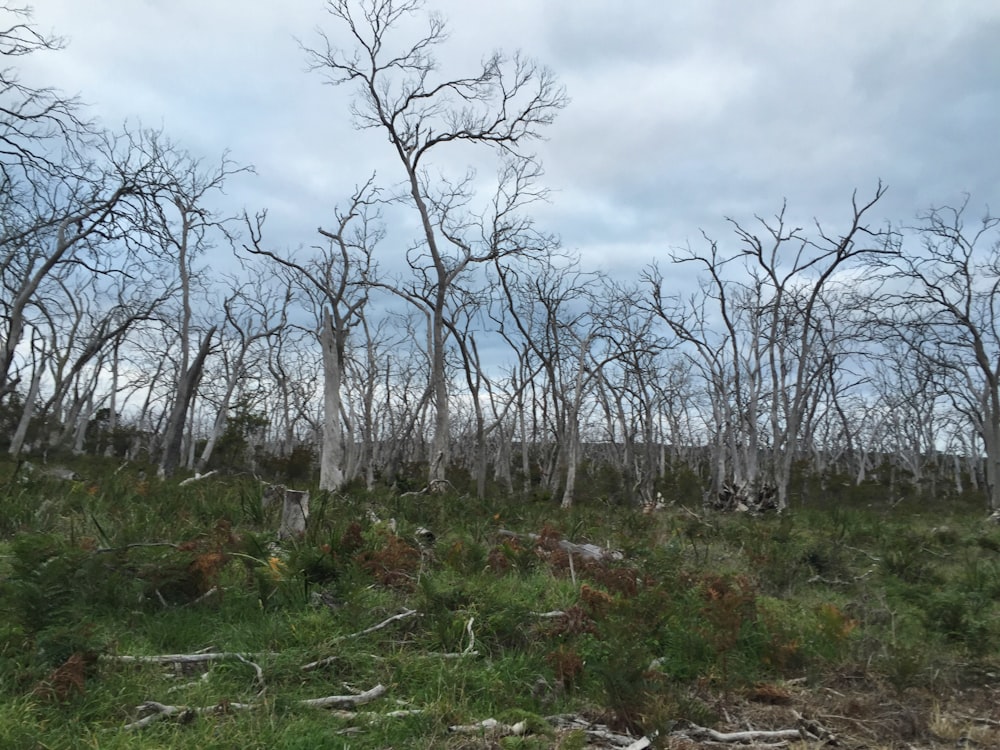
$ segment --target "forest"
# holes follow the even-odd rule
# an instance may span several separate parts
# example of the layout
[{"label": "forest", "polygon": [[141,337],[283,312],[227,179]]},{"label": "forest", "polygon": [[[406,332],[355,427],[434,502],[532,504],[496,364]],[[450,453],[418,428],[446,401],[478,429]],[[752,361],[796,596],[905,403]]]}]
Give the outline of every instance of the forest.
[{"label": "forest", "polygon": [[450,44],[445,21],[414,0],[327,0],[327,25],[300,44],[307,72],[354,97],[348,118],[358,131],[375,131],[396,171],[357,175],[352,194],[332,197],[309,245],[290,246],[263,206],[232,206],[226,186],[255,172],[229,154],[195,154],[164,131],[131,123],[109,128],[76,96],[22,77],[21,60],[60,53],[64,40],[35,26],[30,10],[0,1],[0,470],[0,746],[7,748],[233,747],[612,748],[787,747],[791,749],[997,747],[1000,626],[1000,221],[969,196],[959,203],[915,207],[909,224],[882,215],[888,184],[859,185],[834,214],[800,222],[792,198],[681,247],[669,243],[631,277],[590,266],[537,218],[550,196],[535,148],[570,101],[555,72],[523,54],[492,53],[470,70],[443,70],[435,54]]},{"label": "forest", "polygon": [[[398,32],[411,3],[333,3],[329,31],[303,52],[314,74],[355,93],[354,124],[382,132],[398,171],[382,177],[360,175],[354,195],[332,198],[334,214],[316,217],[315,245],[290,249],[268,231],[266,206],[236,212],[225,205],[225,183],[252,168],[218,156],[194,156],[160,130],[99,127],[83,105],[54,88],[21,84],[16,63],[25,55],[58,54],[59,40],[41,35],[25,12],[6,7],[3,127],[2,328],[0,335],[0,401],[5,449],[15,458],[70,452],[153,462],[162,477],[214,469],[269,474],[335,491],[349,483],[394,485],[403,477],[430,490],[461,482],[483,498],[488,491],[551,496],[568,508],[580,492],[580,472],[613,474],[611,500],[646,505],[668,495],[667,477],[686,476],[710,502],[723,493],[771,497],[778,509],[820,499],[826,485],[889,481],[892,493],[924,493],[935,499],[980,492],[991,510],[1000,504],[1000,355],[994,299],[999,267],[997,220],[969,199],[958,206],[921,207],[914,226],[896,225],[878,213],[886,185],[859,186],[836,214],[799,227],[786,219],[787,206],[764,206],[751,222],[732,220],[729,234],[662,251],[636,278],[617,278],[587,267],[531,216],[546,194],[541,165],[530,150],[568,101],[554,73],[525,56],[494,54],[468,75],[439,71],[432,52],[446,39],[444,21],[432,14],[415,41]],[[440,164],[465,155],[476,168],[450,175]]]}]

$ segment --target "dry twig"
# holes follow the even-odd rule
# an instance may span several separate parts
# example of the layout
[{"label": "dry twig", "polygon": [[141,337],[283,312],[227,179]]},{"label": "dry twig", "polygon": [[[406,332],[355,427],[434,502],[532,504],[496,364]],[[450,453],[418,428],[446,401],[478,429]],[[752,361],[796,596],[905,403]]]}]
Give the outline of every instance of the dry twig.
[{"label": "dry twig", "polygon": [[[338,643],[345,640],[366,635],[381,629],[396,621],[403,620],[419,613],[415,610],[408,609],[381,622],[364,630],[335,638],[331,643]],[[327,665],[335,661],[339,657],[331,656],[306,664],[300,668],[305,671],[313,670]]]}]

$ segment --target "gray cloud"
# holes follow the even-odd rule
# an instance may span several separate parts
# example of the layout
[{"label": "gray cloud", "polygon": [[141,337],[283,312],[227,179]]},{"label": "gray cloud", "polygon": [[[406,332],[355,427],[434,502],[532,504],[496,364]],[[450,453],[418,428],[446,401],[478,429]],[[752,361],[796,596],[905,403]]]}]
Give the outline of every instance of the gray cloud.
[{"label": "gray cloud", "polygon": [[[724,215],[743,220],[774,213],[787,197],[795,219],[837,222],[849,208],[852,189],[868,195],[881,177],[891,188],[878,216],[904,222],[932,203],[955,202],[967,190],[978,205],[996,201],[1000,121],[1000,5],[990,0],[952,2],[833,0],[821,4],[774,0],[751,3],[558,0],[478,4],[450,0],[428,4],[449,18],[452,36],[440,55],[445,72],[476,62],[495,48],[521,49],[554,69],[573,100],[538,148],[552,189],[552,204],[538,209],[538,218],[590,264],[626,271],[640,267],[662,248],[700,241],[699,229],[725,235]],[[257,165],[258,178],[241,178],[229,194],[251,210],[268,206],[287,243],[311,242],[314,229],[375,168],[390,182],[396,175],[383,139],[351,128],[348,91],[324,86],[319,76],[305,72],[305,59],[294,37],[311,43],[317,24],[335,33],[320,2],[248,3],[231,0],[174,0],[170,3],[48,0],[36,8],[37,22],[70,38],[68,50],[31,61],[31,75],[83,96],[109,125],[128,118],[164,128],[174,139],[208,158],[229,147],[235,160]]]}]

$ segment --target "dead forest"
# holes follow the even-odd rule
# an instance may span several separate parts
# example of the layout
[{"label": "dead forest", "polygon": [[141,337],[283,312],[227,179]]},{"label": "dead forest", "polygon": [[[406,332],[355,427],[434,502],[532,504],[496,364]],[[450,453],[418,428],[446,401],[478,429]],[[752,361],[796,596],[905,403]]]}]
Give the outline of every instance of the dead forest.
[{"label": "dead forest", "polygon": [[[397,167],[393,175],[359,176],[354,194],[333,197],[310,246],[290,247],[268,226],[267,207],[226,206],[226,183],[252,178],[252,168],[228,155],[195,155],[160,130],[100,127],[79,99],[21,81],[16,62],[25,55],[58,54],[61,41],[36,29],[26,11],[5,8],[0,213],[0,436],[9,456],[37,462],[61,454],[109,456],[152,463],[162,477],[214,470],[249,473],[336,490],[351,484],[425,490],[460,486],[469,493],[544,496],[568,508],[583,494],[633,506],[700,496],[707,503],[766,499],[779,509],[880,481],[898,496],[924,495],[931,503],[973,492],[986,510],[1000,507],[1000,337],[994,300],[1000,272],[997,220],[971,197],[962,205],[912,207],[918,219],[903,225],[879,212],[887,185],[862,185],[828,216],[793,222],[794,200],[730,222],[730,232],[675,248],[670,241],[631,279],[589,268],[532,216],[548,194],[532,148],[568,101],[555,73],[525,56],[496,54],[468,73],[440,72],[431,53],[447,40],[443,20],[429,15],[414,42],[397,33],[417,4],[330,2],[329,27],[304,46],[311,73],[355,93],[354,124],[381,132]],[[470,150],[496,167],[492,187],[444,174]],[[417,233],[399,236],[402,215]]]}]

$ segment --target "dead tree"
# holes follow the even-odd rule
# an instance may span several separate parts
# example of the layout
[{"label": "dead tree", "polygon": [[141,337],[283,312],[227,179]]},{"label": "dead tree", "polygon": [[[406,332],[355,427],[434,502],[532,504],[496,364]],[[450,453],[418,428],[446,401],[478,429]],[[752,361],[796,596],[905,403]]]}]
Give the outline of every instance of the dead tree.
[{"label": "dead tree", "polygon": [[[826,313],[836,308],[834,298],[847,293],[840,274],[864,260],[893,253],[897,236],[889,230],[872,230],[867,223],[868,213],[886,192],[881,182],[868,202],[860,202],[852,195],[852,212],[842,232],[830,236],[817,221],[814,234],[786,224],[785,207],[770,221],[759,217],[756,231],[731,220],[739,244],[737,251],[725,255],[712,240],[707,254],[689,250],[672,255],[674,261],[694,263],[703,270],[701,294],[688,299],[666,299],[661,295],[659,274],[649,272],[654,307],[676,335],[695,349],[696,358],[713,382],[715,415],[717,472],[711,495],[720,493],[724,481],[757,486],[760,480],[775,486],[778,510],[787,507],[792,466],[799,453],[809,417],[831,367],[836,366],[836,348],[829,334],[836,327]],[[758,466],[760,431],[767,429],[770,476],[760,479]],[[739,459],[741,465],[731,474],[725,467],[726,457]],[[721,318],[722,326],[714,326],[714,316]]]},{"label": "dead tree", "polygon": [[336,229],[318,229],[326,244],[313,247],[314,255],[304,259],[266,249],[262,238],[265,215],[257,215],[255,222],[246,217],[251,242],[243,246],[247,252],[268,258],[286,272],[289,282],[303,290],[312,302],[316,319],[315,333],[322,353],[323,388],[323,413],[320,464],[320,489],[338,491],[345,481],[345,454],[342,424],[344,417],[342,386],[346,367],[348,337],[351,331],[363,318],[374,278],[373,251],[384,233],[377,208],[379,197],[373,181],[369,181],[356,190],[345,210],[338,209],[335,213]]},{"label": "dead tree", "polygon": [[429,15],[427,30],[412,42],[398,39],[421,4],[418,0],[328,0],[327,9],[349,42],[343,47],[321,32],[319,47],[307,50],[311,66],[334,85],[351,84],[358,94],[353,111],[357,126],[383,131],[397,159],[405,181],[405,193],[398,197],[416,211],[422,230],[408,257],[417,279],[406,297],[430,314],[431,386],[435,411],[429,477],[431,487],[444,482],[449,460],[449,389],[446,369],[448,304],[452,285],[472,266],[492,260],[499,254],[521,251],[512,226],[484,239],[469,222],[476,212],[467,208],[475,196],[472,171],[455,178],[433,178],[447,163],[433,160],[467,145],[492,147],[506,160],[496,196],[517,206],[535,195],[531,183],[538,173],[533,158],[523,150],[552,120],[568,99],[549,71],[520,56],[490,55],[469,77],[440,77],[432,51],[446,40],[445,23],[436,15]]},{"label": "dead tree", "polygon": [[916,229],[923,246],[901,244],[875,268],[883,279],[905,282],[901,292],[890,282],[878,297],[885,335],[901,338],[913,358],[922,365],[935,388],[966,421],[979,440],[990,508],[1000,510],[1000,314],[996,303],[1000,289],[1000,218],[987,213],[980,220],[966,222],[967,201],[955,207],[934,208],[925,213]]}]

